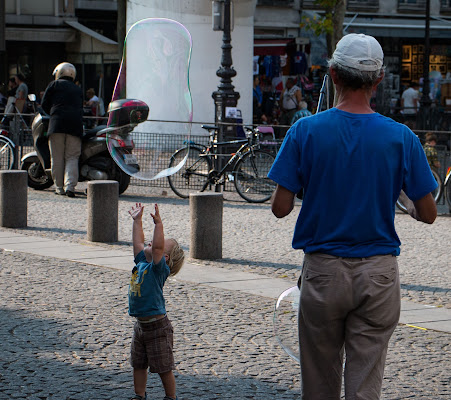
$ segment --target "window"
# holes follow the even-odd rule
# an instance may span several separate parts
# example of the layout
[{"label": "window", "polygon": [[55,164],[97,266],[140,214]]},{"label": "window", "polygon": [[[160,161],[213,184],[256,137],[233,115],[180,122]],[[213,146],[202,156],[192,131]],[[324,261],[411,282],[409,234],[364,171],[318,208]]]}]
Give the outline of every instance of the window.
[{"label": "window", "polygon": [[257,0],[257,5],[264,6],[289,6],[293,4],[294,2],[294,0]]},{"label": "window", "polygon": [[347,7],[347,9],[352,10],[363,10],[370,9],[374,10],[379,8],[379,0],[348,0]]},{"label": "window", "polygon": [[426,0],[398,0],[398,10],[402,11],[403,10],[409,11],[410,10],[415,10],[417,11],[426,9]]},{"label": "window", "polygon": [[441,11],[444,12],[451,12],[451,0],[441,0]]}]

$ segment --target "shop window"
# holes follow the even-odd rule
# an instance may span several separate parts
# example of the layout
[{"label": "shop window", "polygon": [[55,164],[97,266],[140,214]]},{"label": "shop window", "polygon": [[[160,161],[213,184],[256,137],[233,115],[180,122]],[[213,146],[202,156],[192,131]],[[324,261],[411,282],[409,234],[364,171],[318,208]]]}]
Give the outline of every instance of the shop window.
[{"label": "shop window", "polygon": [[257,0],[257,5],[264,6],[290,6],[294,4],[294,0]]},{"label": "shop window", "polygon": [[349,0],[347,4],[347,9],[350,10],[361,10],[372,9],[374,10],[379,8],[379,0]]},{"label": "shop window", "polygon": [[303,0],[302,3],[302,8],[305,9],[319,9],[322,7],[318,4],[317,4],[315,0]]},{"label": "shop window", "polygon": [[417,10],[415,11],[421,10],[425,10],[426,6],[426,0],[398,0],[398,10],[402,11]]},{"label": "shop window", "polygon": [[442,12],[451,13],[451,0],[441,0],[441,7],[440,11]]}]

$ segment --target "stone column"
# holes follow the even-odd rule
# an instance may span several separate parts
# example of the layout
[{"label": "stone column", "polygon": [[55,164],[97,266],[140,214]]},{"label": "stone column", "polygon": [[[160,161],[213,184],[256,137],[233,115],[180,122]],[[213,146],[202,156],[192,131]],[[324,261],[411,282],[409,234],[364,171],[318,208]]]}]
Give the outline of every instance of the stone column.
[{"label": "stone column", "polygon": [[27,227],[27,185],[28,175],[26,171],[18,170],[10,170],[6,171],[0,171],[0,226],[8,228],[22,228]]},{"label": "stone column", "polygon": [[223,207],[223,195],[220,193],[195,193],[190,195],[191,238],[190,255],[192,258],[203,259],[222,259],[222,229]]},{"label": "stone column", "polygon": [[87,191],[88,213],[88,220],[87,237],[89,241],[96,242],[118,242],[118,210],[119,188],[119,182],[112,180],[95,180],[89,182]]}]

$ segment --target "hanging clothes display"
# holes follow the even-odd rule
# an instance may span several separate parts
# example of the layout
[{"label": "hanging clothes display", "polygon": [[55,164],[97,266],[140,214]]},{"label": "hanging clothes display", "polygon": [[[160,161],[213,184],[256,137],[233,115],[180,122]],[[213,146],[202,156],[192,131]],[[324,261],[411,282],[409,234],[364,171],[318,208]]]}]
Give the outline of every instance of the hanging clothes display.
[{"label": "hanging clothes display", "polygon": [[294,54],[293,58],[292,69],[292,74],[295,75],[303,75],[307,72],[308,66],[307,57],[305,53],[300,51],[298,51]]}]

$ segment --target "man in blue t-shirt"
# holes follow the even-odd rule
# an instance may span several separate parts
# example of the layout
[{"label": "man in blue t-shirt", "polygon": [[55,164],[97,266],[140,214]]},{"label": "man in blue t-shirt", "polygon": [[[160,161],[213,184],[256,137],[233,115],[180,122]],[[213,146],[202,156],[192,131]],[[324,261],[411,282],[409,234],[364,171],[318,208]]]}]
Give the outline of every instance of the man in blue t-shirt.
[{"label": "man in blue t-shirt", "polygon": [[384,78],[383,53],[381,46],[373,37],[360,34],[348,34],[338,43],[329,65],[330,75],[336,88],[335,108],[297,121],[289,131],[268,176],[278,184],[272,200],[272,211],[280,219],[292,211],[296,194],[304,189],[303,203],[293,235],[293,247],[305,251],[303,271],[300,280],[299,328],[302,389],[304,399],[340,398],[344,349],[346,353],[345,390],[347,398],[377,399],[380,395],[386,354],[389,340],[398,322],[400,310],[400,288],[397,261],[400,243],[394,227],[395,203],[402,189],[412,201],[411,215],[421,222],[432,223],[436,217],[436,206],[431,193],[437,187],[418,138],[405,126],[374,112],[370,106],[371,93]]}]

